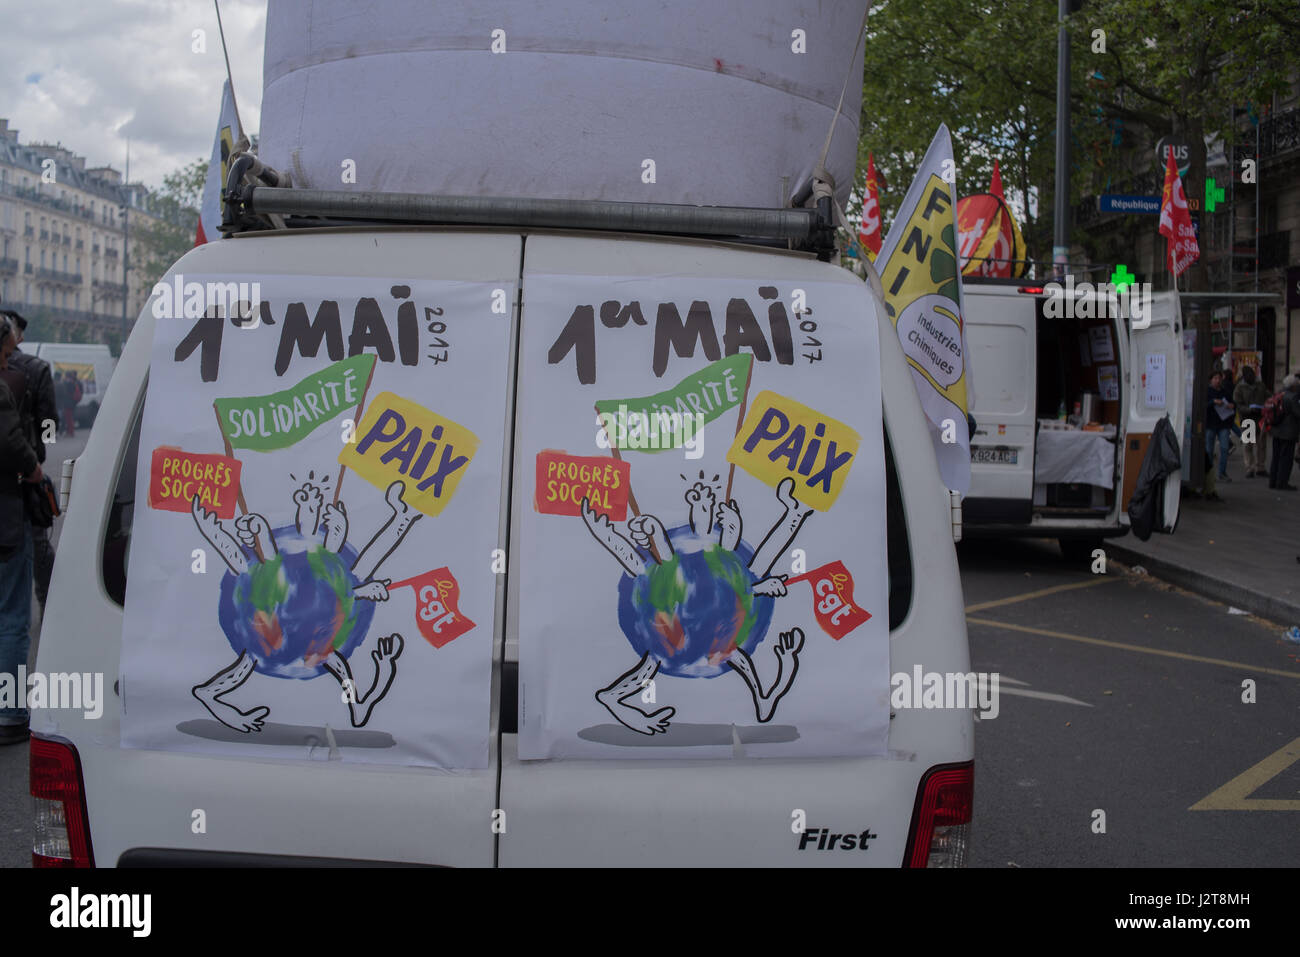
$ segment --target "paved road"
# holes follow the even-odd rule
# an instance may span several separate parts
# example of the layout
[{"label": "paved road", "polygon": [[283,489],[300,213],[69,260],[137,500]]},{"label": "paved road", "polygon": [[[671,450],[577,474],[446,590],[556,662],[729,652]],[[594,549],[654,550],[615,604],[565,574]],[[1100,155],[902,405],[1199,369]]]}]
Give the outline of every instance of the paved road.
[{"label": "paved road", "polygon": [[[29,867],[31,862],[32,801],[28,787],[28,748],[23,745],[0,746],[0,867]],[[84,449],[90,430],[80,428],[74,438],[59,437],[49,450],[44,468],[58,487],[63,460],[78,456]],[[29,668],[34,665],[39,631],[39,607],[33,598],[32,634],[34,638],[28,664]],[[59,517],[52,532],[52,538],[56,544],[62,521]]]},{"label": "paved road", "polygon": [[[1300,860],[1300,646],[1282,640],[1280,624],[1228,613],[1228,608],[1111,565],[1104,576],[1065,563],[1052,543],[964,543],[961,556],[973,669],[1002,674],[1001,712],[995,720],[976,723],[975,867],[1297,866]],[[1243,703],[1243,681],[1254,681],[1256,703]],[[1104,812],[1105,834],[1093,831],[1097,811]],[[1025,697],[1025,691],[1058,697]]]}]

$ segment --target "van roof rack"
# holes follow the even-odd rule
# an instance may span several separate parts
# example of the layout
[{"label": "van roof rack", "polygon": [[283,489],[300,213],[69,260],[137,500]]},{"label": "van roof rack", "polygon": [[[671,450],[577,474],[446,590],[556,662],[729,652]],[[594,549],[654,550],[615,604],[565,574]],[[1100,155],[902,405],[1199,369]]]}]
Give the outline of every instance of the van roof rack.
[{"label": "van roof rack", "polygon": [[301,189],[243,183],[233,167],[224,200],[222,231],[229,234],[277,227],[276,219],[289,228],[366,223],[584,229],[775,243],[815,254],[825,262],[835,253],[835,227],[829,198],[820,199],[814,208],[777,209],[533,198],[444,196],[406,193]]}]

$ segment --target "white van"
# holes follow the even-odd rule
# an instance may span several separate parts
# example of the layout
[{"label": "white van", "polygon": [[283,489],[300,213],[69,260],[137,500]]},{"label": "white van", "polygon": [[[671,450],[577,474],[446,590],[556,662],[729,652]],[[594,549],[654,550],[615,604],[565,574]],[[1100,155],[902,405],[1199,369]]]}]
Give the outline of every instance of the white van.
[{"label": "white van", "polygon": [[[72,708],[33,710],[31,788],[36,800],[35,863],[61,866],[372,861],[462,866],[623,865],[961,866],[967,858],[973,782],[973,707],[894,707],[885,700],[898,676],[966,675],[970,668],[950,496],[942,484],[909,369],[877,289],[810,254],[710,240],[543,228],[370,226],[254,231],[191,250],[160,283],[191,275],[263,284],[262,324],[205,325],[174,350],[150,300],[122,353],[119,376],[75,470],[36,666],[44,674],[104,675],[106,701],[99,716]],[[164,477],[181,473],[140,437],[169,414],[162,403],[144,417],[151,382],[181,369],[203,388],[209,345],[270,367],[286,324],[297,321],[303,353],[288,360],[290,378],[335,347],[328,309],[289,317],[276,282],[327,300],[350,297],[406,322],[401,301],[427,284],[510,289],[503,315],[470,320],[422,303],[419,361],[446,352],[478,386],[438,409],[452,418],[497,415],[497,427],[478,431],[480,470],[456,493],[484,496],[486,521],[450,541],[436,535],[448,513],[415,524],[435,551],[405,558],[460,577],[462,612],[478,624],[452,644],[432,648],[408,625],[399,662],[434,661],[424,689],[397,677],[375,720],[441,696],[439,671],[490,641],[490,680],[455,720],[484,731],[483,762],[466,770],[369,760],[390,742],[378,731],[348,727],[347,697],[329,679],[283,683],[259,673],[220,705],[248,721],[242,730],[210,720],[227,691],[189,670],[152,685],[148,650],[186,644],[209,612],[195,604],[182,619],[150,620],[130,596],[161,569],[198,579],[199,531],[215,534],[221,502],[188,514],[153,513],[150,456]],[[756,384],[803,372],[781,357],[779,309],[796,288],[852,302],[848,313],[807,305],[821,340],[867,364],[814,367],[828,396],[851,396],[879,370],[879,406],[871,388],[858,411],[878,409],[882,450],[850,472],[837,521],[807,517],[807,570],[845,559],[860,596],[878,593],[873,674],[841,669],[880,714],[883,748],[873,756],[799,756],[822,730],[815,716],[796,728],[784,715],[817,715],[816,675],[867,650],[854,633],[839,638],[818,631],[808,602],[832,609],[830,580],[795,584],[804,556],[778,555],[780,615],[805,621],[802,668],[771,722],[770,652],[755,653],[757,721],[691,725],[696,691],[747,702],[746,677],[697,682],[677,677],[633,685],[621,700],[662,726],[673,700],[671,726],[627,732],[609,689],[560,702],[552,693],[565,674],[546,671],[552,648],[590,647],[593,658],[622,648],[605,587],[621,574],[599,545],[609,520],[545,507],[535,475],[561,377],[583,398],[584,333],[595,331],[592,378],[649,344],[658,316],[681,317],[700,339],[668,338],[666,386],[697,343],[710,356],[708,306],[727,355],[750,356]],[[642,506],[674,502],[725,476],[735,417],[708,428],[700,462],[671,453],[588,451],[630,465]],[[592,605],[573,615],[568,602],[534,588],[587,561],[599,564]],[[745,540],[759,541],[776,499],[740,467],[734,494],[746,515]],[[570,705],[593,723],[545,756],[521,732],[558,720]],[[275,686],[319,719],[277,726],[255,696]],[[266,418],[231,416],[247,433],[223,426],[227,442],[258,441],[295,414],[272,410]],[[359,463],[340,482],[356,527],[362,496],[378,497]],[[674,302],[632,309],[623,292],[641,282],[666,283]],[[142,731],[139,717],[174,692],[181,717]],[[555,312],[558,290],[590,287],[594,309]],[[815,549],[832,534],[857,543],[877,564]],[[375,452],[390,433],[363,416],[350,440]],[[445,591],[419,589],[425,623],[451,606]],[[693,733],[703,748],[689,759],[654,756]],[[209,414],[174,425],[213,439],[222,417]],[[474,350],[473,336],[500,322],[501,351]],[[651,391],[604,376],[602,397]],[[354,324],[358,357],[385,353]],[[140,537],[147,519],[177,530],[175,536]],[[395,565],[388,614],[418,590],[399,593]],[[240,452],[246,479],[262,466],[257,452]],[[599,422],[588,405],[579,425],[590,441]],[[429,387],[453,365],[427,359]],[[673,472],[671,483],[636,479],[656,468]],[[751,414],[762,413],[761,394],[746,390]],[[739,352],[730,341],[742,324],[749,341]],[[255,523],[236,526],[266,548]],[[124,600],[139,626],[124,631]],[[599,750],[617,741],[626,758]],[[159,644],[139,644],[156,627]]]},{"label": "white van", "polygon": [[[976,426],[971,441],[971,486],[961,505],[965,535],[1020,535],[1058,538],[1068,558],[1086,556],[1105,537],[1127,534],[1131,523],[1127,511],[1157,421],[1166,416],[1181,443],[1185,403],[1181,309],[1174,293],[1152,294],[1149,317],[1134,324],[1121,301],[1119,310],[1094,299],[1087,309],[1075,310],[1073,282],[1054,298],[1052,285],[1023,280],[965,278],[963,284],[966,330],[974,395],[970,411]],[[1165,480],[1158,529],[1172,532],[1177,522],[1181,476],[1176,472]]]},{"label": "white van", "polygon": [[82,386],[82,395],[77,407],[77,424],[87,426],[93,424],[100,408],[117,363],[111,354],[108,346],[103,344],[42,342],[24,342],[23,351],[49,362],[53,373],[75,373]]}]

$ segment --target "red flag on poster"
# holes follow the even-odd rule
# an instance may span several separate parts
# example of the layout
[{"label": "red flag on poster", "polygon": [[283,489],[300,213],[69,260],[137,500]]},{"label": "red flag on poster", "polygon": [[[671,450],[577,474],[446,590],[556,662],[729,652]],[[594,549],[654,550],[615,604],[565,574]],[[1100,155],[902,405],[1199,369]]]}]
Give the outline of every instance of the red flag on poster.
[{"label": "red flag on poster", "polygon": [[220,225],[222,218],[221,197],[229,167],[229,159],[235,143],[241,136],[229,80],[223,84],[223,93],[217,131],[205,181],[196,233],[195,247],[220,238]]},{"label": "red flag on poster", "polygon": [[1199,258],[1200,252],[1185,196],[1172,151],[1168,151],[1159,222],[1159,233],[1167,238],[1167,263],[1176,278]]},{"label": "red flag on poster", "polygon": [[882,243],[881,217],[878,190],[878,178],[874,165],[874,155],[870,153],[865,190],[863,196],[862,218],[859,234],[859,242],[873,263],[880,251]]},{"label": "red flag on poster", "polygon": [[390,591],[400,587],[409,586],[415,591],[417,601],[416,626],[425,639],[436,648],[441,648],[462,634],[474,628],[475,624],[458,610],[459,585],[447,566],[388,585]]},{"label": "red flag on poster", "polygon": [[854,583],[851,575],[841,561],[835,561],[803,574],[787,579],[786,586],[807,580],[813,587],[814,612],[821,628],[834,639],[839,640],[873,616],[856,605],[853,595]]}]

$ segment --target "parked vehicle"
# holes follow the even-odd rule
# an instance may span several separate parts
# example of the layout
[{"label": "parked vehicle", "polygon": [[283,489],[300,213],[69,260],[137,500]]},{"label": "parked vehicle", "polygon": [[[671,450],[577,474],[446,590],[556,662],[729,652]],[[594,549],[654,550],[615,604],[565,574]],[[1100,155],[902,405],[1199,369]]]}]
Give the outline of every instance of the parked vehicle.
[{"label": "parked vehicle", "polygon": [[97,344],[42,342],[24,342],[23,350],[49,362],[53,373],[75,373],[82,387],[82,395],[77,405],[76,421],[78,425],[89,427],[94,423],[118,361],[113,358],[107,345]]},{"label": "parked vehicle", "polygon": [[[964,284],[969,365],[974,385],[971,489],[962,504],[964,534],[1057,537],[1069,555],[1085,556],[1105,538],[1129,532],[1127,509],[1157,420],[1168,415],[1175,434],[1181,436],[1185,406],[1180,304],[1173,293],[1152,294],[1148,317],[1104,306],[1100,317],[1095,299],[1086,311],[1067,308],[1050,286],[1025,280],[967,279]],[[1177,524],[1181,475],[1174,473],[1164,482],[1161,526],[1167,532]]]},{"label": "parked vehicle", "polygon": [[[363,43],[350,2],[271,5],[259,152],[230,155],[222,238],[187,252],[160,281],[126,344],[113,388],[75,469],[36,665],[44,673],[102,674],[111,691],[98,717],[75,709],[33,711],[31,788],[36,800],[35,864],[57,866],[373,861],[456,866],[962,866],[967,859],[973,794],[973,680],[955,549],[955,501],[940,480],[927,424],[879,287],[835,265],[833,198],[852,188],[860,96],[842,78],[862,69],[854,44],[867,4],[807,5],[737,3],[699,28],[699,7],[682,0],[613,18],[593,0],[512,9],[509,38],[486,7],[371,6]],[[895,695],[901,678],[967,690],[955,705]],[[582,96],[638,96],[618,111],[584,111]],[[785,52],[795,21],[817,57]],[[524,56],[479,56],[492,35]],[[829,169],[839,185],[815,191],[816,169]],[[828,159],[824,131],[840,127]]]}]

